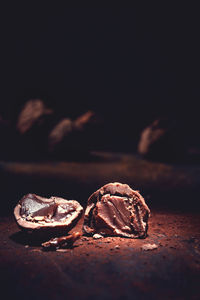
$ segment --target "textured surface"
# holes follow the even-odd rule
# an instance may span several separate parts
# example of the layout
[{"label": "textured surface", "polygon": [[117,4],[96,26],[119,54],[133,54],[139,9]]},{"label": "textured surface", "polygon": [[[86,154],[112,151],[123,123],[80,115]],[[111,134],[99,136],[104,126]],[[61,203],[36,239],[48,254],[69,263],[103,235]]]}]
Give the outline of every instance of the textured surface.
[{"label": "textured surface", "polygon": [[[173,165],[150,162],[128,154],[100,153],[86,162],[56,162],[20,163],[0,162],[1,197],[0,201],[1,205],[0,216],[10,213],[19,200],[24,194],[32,192],[47,197],[54,195],[69,199],[76,199],[85,207],[89,196],[96,190],[106,183],[116,181],[129,184],[133,189],[139,189],[151,211],[149,223],[148,237],[144,240],[119,238],[93,239],[79,240],[74,244],[78,246],[73,249],[56,252],[43,252],[40,247],[36,246],[36,241],[30,242],[20,233],[13,217],[2,217],[0,225],[0,257],[1,293],[5,291],[8,299],[70,299],[171,299],[199,299],[200,265],[199,231],[200,225],[199,203],[200,181],[200,165]],[[76,229],[80,230],[80,221]],[[156,248],[152,250],[141,250],[145,249]],[[157,209],[162,206],[162,210]]]},{"label": "textured surface", "polygon": [[[116,237],[95,239],[83,237],[77,241],[73,249],[60,250],[55,252],[43,252],[40,247],[30,243],[20,232],[12,217],[5,217],[1,219],[0,228],[0,250],[1,292],[5,291],[8,300],[13,296],[17,299],[98,299],[199,299],[200,295],[199,289],[200,271],[200,214],[160,212],[152,211],[149,226],[149,236],[145,239],[129,239]],[[157,249],[145,251],[141,248],[147,244],[158,245]],[[80,230],[83,221],[81,219],[73,231]]]}]

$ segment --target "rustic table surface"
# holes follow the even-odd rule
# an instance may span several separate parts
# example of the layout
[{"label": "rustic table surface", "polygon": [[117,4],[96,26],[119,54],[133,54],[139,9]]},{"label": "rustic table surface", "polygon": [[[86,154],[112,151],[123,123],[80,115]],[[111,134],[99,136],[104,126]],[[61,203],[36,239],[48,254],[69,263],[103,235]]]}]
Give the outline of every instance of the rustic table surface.
[{"label": "rustic table surface", "polygon": [[[0,230],[0,260],[1,292],[4,299],[46,299],[50,300],[65,299],[189,299],[200,299],[200,212],[199,208],[200,176],[200,165],[175,165],[151,162],[143,160],[136,156],[125,154],[98,153],[91,160],[83,162],[0,162],[0,178],[1,182],[0,195],[1,215]],[[39,244],[22,233],[15,222],[12,212],[15,205],[23,195],[30,192],[45,196],[59,196],[69,199],[77,199],[85,208],[89,195],[104,184],[112,181],[118,181],[129,184],[132,188],[140,190],[151,210],[148,235],[147,239],[130,239],[115,237],[109,237],[97,240],[83,237],[75,243],[74,248],[51,252],[44,252]],[[155,250],[142,250],[146,244],[155,245]],[[82,218],[73,230],[81,231]]]},{"label": "rustic table surface", "polygon": [[[44,252],[39,244],[21,232],[12,216],[2,217],[0,225],[0,259],[1,291],[5,299],[53,299],[170,299],[199,299],[200,295],[199,285],[200,281],[200,215],[193,213],[183,213],[152,211],[149,226],[148,237],[144,239],[129,239],[117,237],[109,237],[98,239],[82,237],[75,243],[73,249],[63,249],[56,251]],[[157,248],[150,250],[143,250],[142,246],[155,244]],[[82,230],[82,218],[72,231]]]}]

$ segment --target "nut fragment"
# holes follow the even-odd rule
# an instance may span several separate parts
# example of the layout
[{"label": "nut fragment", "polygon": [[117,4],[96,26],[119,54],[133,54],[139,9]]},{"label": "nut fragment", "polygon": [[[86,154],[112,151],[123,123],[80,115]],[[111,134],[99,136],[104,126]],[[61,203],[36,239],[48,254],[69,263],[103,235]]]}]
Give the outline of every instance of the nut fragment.
[{"label": "nut fragment", "polygon": [[43,249],[48,251],[51,250],[56,250],[60,248],[71,248],[73,246],[74,242],[80,238],[82,234],[79,232],[75,232],[67,236],[60,237],[54,238],[46,242],[42,243],[42,245]]}]

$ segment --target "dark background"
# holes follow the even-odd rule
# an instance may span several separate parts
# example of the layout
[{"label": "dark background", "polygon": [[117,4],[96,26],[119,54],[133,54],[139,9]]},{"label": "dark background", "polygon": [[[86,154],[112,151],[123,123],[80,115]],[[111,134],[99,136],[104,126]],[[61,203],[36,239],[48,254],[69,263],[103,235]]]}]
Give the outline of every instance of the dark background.
[{"label": "dark background", "polygon": [[[22,5],[17,1],[0,8],[0,59],[1,86],[0,93],[0,209],[0,224],[0,264],[2,289],[10,299],[28,299],[62,299],[68,297],[79,299],[131,299],[135,297],[139,299],[197,299],[199,292],[200,239],[198,231],[199,225],[198,219],[200,208],[199,196],[200,192],[200,152],[197,160],[187,164],[180,159],[178,164],[179,152],[171,163],[154,162],[132,154],[136,149],[137,141],[143,128],[160,116],[172,117],[180,127],[178,133],[184,137],[187,146],[194,146],[200,149],[198,103],[200,98],[199,73],[200,68],[199,59],[200,54],[199,39],[199,9],[191,4],[155,4],[150,3],[141,6],[115,5],[109,7],[103,4],[96,6],[82,5],[63,7],[59,4],[36,5],[26,4]],[[148,239],[133,241],[115,239],[114,243],[120,244],[120,249],[111,249],[112,244],[96,241],[88,243],[62,254],[57,252],[42,253],[39,248],[29,247],[14,222],[13,209],[18,202],[26,193],[34,193],[45,197],[58,196],[67,199],[77,199],[85,209],[89,195],[105,184],[114,181],[127,183],[134,189],[139,189],[151,211]],[[38,157],[28,156],[27,161],[22,161],[27,148],[24,142],[18,149],[19,135],[12,139],[12,130],[5,131],[6,124],[13,126],[24,103],[31,98],[41,98],[52,108],[58,120],[64,117],[75,118],[88,110],[94,110],[103,122],[103,130],[98,131],[99,147],[106,150],[107,156],[102,155],[100,160],[54,162],[47,160],[37,161]],[[152,251],[141,251],[141,245],[148,242],[157,244],[159,249]],[[32,145],[38,143],[37,135],[28,149],[32,149]],[[113,149],[117,152],[123,150],[130,153],[113,153]],[[1,116],[9,122],[1,124]],[[77,143],[79,149],[81,144],[79,139]]]},{"label": "dark background", "polygon": [[199,79],[199,19],[197,7],[182,5],[162,5],[158,6],[146,5],[138,7],[124,5],[108,7],[101,5],[97,7],[87,5],[63,7],[57,5],[20,7],[16,4],[2,9],[1,40],[1,70],[2,74],[0,112],[6,118],[14,118],[19,110],[20,105],[30,98],[39,97],[43,99],[59,113],[73,118],[90,109],[94,110],[103,116],[111,133],[118,130],[131,139],[155,118],[162,115],[169,115],[184,124],[186,138],[192,138],[193,143],[198,143],[198,127],[199,113],[197,107],[200,94]]}]

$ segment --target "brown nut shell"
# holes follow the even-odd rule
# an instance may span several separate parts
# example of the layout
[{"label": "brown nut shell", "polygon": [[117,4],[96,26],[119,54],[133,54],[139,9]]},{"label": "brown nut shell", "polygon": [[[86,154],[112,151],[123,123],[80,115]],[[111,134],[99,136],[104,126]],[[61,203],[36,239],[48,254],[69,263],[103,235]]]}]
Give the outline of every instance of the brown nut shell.
[{"label": "brown nut shell", "polygon": [[39,234],[41,235],[46,234],[50,236],[65,234],[73,228],[76,223],[80,218],[83,211],[82,206],[75,200],[67,200],[62,198],[56,197],[45,198],[34,194],[27,194],[21,199],[14,209],[14,213],[15,219],[20,229],[24,230],[29,233]]}]

